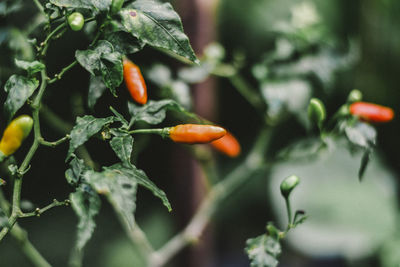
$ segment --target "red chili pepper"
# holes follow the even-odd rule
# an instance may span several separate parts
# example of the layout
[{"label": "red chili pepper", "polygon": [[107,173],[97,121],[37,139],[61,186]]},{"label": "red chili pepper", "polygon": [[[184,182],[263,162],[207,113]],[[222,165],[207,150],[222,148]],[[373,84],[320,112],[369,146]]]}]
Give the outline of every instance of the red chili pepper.
[{"label": "red chili pepper", "polygon": [[138,66],[128,59],[124,58],[123,63],[123,74],[126,86],[128,89],[132,97],[137,103],[142,104],[146,104],[147,100],[147,88],[144,80],[140,70]]},{"label": "red chili pepper", "polygon": [[222,137],[226,134],[226,130],[224,128],[212,125],[188,124],[181,124],[183,125],[178,125],[169,129],[169,138],[175,142],[191,144],[202,143],[208,143]]},{"label": "red chili pepper", "polygon": [[226,135],[219,139],[212,142],[211,143],[211,144],[215,149],[224,154],[230,157],[237,157],[240,153],[241,151],[241,147],[237,139],[229,132],[227,132]]},{"label": "red chili pepper", "polygon": [[356,102],[352,104],[351,104],[349,109],[351,114],[357,116],[361,119],[368,122],[378,123],[387,122],[391,121],[393,119],[394,115],[393,109],[383,106],[371,103],[363,102]]}]

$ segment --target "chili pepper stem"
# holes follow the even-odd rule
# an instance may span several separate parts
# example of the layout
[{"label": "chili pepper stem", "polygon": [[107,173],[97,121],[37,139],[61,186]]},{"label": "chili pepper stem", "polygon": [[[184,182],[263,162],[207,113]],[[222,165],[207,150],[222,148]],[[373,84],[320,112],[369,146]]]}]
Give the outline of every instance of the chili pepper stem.
[{"label": "chili pepper stem", "polygon": [[292,228],[293,223],[292,220],[292,214],[291,205],[289,197],[285,197],[286,211],[287,209],[288,221],[287,230],[285,231],[287,231],[291,228]]},{"label": "chili pepper stem", "polygon": [[146,134],[157,134],[163,137],[164,138],[168,136],[169,132],[169,127],[165,128],[149,129],[138,129],[129,131],[128,134],[135,134],[139,133]]}]

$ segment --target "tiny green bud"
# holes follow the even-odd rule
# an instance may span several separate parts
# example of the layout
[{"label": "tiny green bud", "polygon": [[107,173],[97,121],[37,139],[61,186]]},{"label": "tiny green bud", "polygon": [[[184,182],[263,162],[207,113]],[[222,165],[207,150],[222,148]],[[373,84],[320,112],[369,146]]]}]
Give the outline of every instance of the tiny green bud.
[{"label": "tiny green bud", "polygon": [[338,112],[338,114],[342,116],[346,116],[350,114],[349,105],[345,104],[346,105],[341,106]]},{"label": "tiny green bud", "polygon": [[347,101],[351,103],[354,102],[356,102],[361,101],[363,96],[361,91],[357,90],[358,89],[353,89],[349,94]]},{"label": "tiny green bud", "polygon": [[310,120],[316,124],[317,124],[319,128],[321,128],[324,121],[325,121],[326,117],[326,112],[324,104],[318,99],[316,98],[312,98],[310,101],[308,108],[308,115]]},{"label": "tiny green bud", "polygon": [[291,175],[283,180],[280,186],[281,194],[286,198],[288,198],[292,190],[299,184],[300,180],[296,175]]}]

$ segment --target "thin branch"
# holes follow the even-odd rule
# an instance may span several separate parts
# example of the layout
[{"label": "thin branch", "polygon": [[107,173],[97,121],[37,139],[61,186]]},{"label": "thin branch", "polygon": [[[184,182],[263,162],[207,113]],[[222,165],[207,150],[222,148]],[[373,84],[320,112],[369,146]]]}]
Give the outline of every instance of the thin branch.
[{"label": "thin branch", "polygon": [[47,83],[51,84],[61,79],[65,72],[69,71],[71,69],[76,65],[77,65],[78,62],[75,59],[73,62],[64,68],[57,74],[55,74],[54,78],[48,81],[50,82]]},{"label": "thin branch", "polygon": [[25,218],[30,217],[39,216],[45,212],[55,207],[62,206],[66,206],[70,205],[70,203],[69,199],[62,201],[61,202],[55,199],[54,198],[53,202],[46,206],[40,209],[41,208],[37,208],[35,211],[28,213],[22,213],[17,217],[21,218]]},{"label": "thin branch", "polygon": [[11,231],[11,234],[17,242],[21,249],[24,253],[26,257],[30,260],[33,265],[37,267],[52,267],[36,249],[29,240],[26,231],[21,228],[16,224]]},{"label": "thin branch", "polygon": [[137,224],[133,225],[132,225],[128,222],[124,216],[122,216],[119,212],[115,212],[118,218],[129,238],[132,243],[137,246],[143,256],[147,258],[148,257],[154,253],[154,250],[152,246],[144,233]]},{"label": "thin branch", "polygon": [[39,10],[39,11],[45,15],[47,14],[44,12],[44,8],[40,2],[38,1],[40,0],[33,0],[33,1]]},{"label": "thin branch", "polygon": [[55,147],[69,140],[70,139],[70,135],[67,134],[65,137],[61,138],[58,140],[51,142],[47,141],[43,139],[41,139],[39,140],[40,144],[46,146],[51,147]]},{"label": "thin branch", "polygon": [[66,26],[66,23],[64,22],[62,23],[55,28],[47,37],[41,44],[42,46],[46,46],[51,38],[55,35],[58,31]]},{"label": "thin branch", "polygon": [[[21,249],[34,266],[39,267],[52,267],[37,250],[29,240],[26,231],[23,229],[16,223],[10,232],[11,236],[16,240]],[[2,190],[0,188],[0,206],[3,211],[8,215],[10,215],[11,210],[9,202],[5,198]]]}]

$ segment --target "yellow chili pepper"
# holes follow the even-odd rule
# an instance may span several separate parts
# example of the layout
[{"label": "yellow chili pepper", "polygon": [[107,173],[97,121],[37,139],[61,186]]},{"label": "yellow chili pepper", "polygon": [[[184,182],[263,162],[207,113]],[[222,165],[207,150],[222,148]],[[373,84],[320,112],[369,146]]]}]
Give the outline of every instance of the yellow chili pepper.
[{"label": "yellow chili pepper", "polygon": [[2,139],[0,141],[0,151],[3,155],[0,156],[8,156],[14,153],[21,146],[22,142],[29,134],[31,130],[33,125],[33,121],[31,117],[27,115],[22,115],[11,121],[11,122],[4,131]]}]

